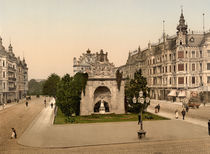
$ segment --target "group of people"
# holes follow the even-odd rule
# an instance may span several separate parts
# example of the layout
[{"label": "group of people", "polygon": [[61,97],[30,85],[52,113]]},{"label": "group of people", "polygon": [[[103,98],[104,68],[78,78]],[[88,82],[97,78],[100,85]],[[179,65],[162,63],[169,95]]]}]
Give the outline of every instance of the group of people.
[{"label": "group of people", "polygon": [[[47,104],[46,102],[46,98],[44,101],[45,108]],[[52,109],[53,107],[53,103],[52,101],[50,105],[51,107]]]},{"label": "group of people", "polygon": [[[188,110],[184,108],[183,108],[181,112],[182,116],[183,121],[184,120],[186,115],[186,111],[187,113],[189,109],[188,107]],[[179,116],[179,112],[177,108],[175,111],[175,117],[177,120]]]}]

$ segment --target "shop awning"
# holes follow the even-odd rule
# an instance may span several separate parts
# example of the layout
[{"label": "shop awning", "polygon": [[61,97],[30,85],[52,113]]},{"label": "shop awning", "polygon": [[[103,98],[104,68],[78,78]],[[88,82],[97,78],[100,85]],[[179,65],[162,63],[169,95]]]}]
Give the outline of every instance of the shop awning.
[{"label": "shop awning", "polygon": [[176,97],[176,90],[171,90],[169,94],[167,95],[170,96],[172,97],[172,96]]},{"label": "shop awning", "polygon": [[178,97],[186,97],[186,95],[185,91],[180,91],[178,95]]}]

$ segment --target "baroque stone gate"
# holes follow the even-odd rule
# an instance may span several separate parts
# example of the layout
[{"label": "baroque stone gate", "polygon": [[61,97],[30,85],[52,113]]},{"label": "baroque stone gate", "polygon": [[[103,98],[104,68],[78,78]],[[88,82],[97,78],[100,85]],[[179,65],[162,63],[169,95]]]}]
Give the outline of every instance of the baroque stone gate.
[{"label": "baroque stone gate", "polygon": [[91,65],[90,69],[89,73],[88,71],[89,78],[86,85],[85,92],[86,93],[82,93],[81,99],[80,110],[80,115],[89,115],[95,113],[95,114],[99,113],[99,109],[102,102],[103,102],[105,109],[105,114],[109,113],[113,113],[120,114],[125,113],[124,102],[124,89],[125,81],[126,80],[122,79],[122,75],[113,64],[109,62],[107,57],[107,53],[105,54],[104,55],[103,50],[101,50],[99,54],[97,52],[95,62]]}]

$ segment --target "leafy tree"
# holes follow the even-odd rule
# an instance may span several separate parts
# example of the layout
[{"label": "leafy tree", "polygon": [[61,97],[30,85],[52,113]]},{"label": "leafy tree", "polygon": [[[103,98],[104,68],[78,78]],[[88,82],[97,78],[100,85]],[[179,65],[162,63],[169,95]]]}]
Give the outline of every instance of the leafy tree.
[{"label": "leafy tree", "polygon": [[86,73],[77,73],[74,77],[70,77],[70,76],[71,75],[67,74],[62,78],[58,84],[57,92],[56,97],[56,103],[57,105],[66,116],[69,117],[73,114],[79,115],[80,113],[80,103],[82,90],[85,95],[85,87],[87,82],[88,76],[88,74]]},{"label": "leafy tree", "polygon": [[134,73],[134,79],[128,80],[125,86],[125,105],[126,111],[130,112],[134,112],[137,113],[142,109],[143,109],[147,108],[148,105],[144,102],[144,104],[136,103],[134,105],[133,101],[134,95],[137,99],[139,96],[139,91],[143,91],[143,97],[146,98],[148,94],[149,90],[148,86],[147,88],[147,83],[146,78],[142,76],[142,73],[140,68],[138,71]]},{"label": "leafy tree", "polygon": [[28,92],[29,95],[41,95],[42,94],[42,90],[43,84],[45,81],[44,80],[39,82],[38,83],[35,79],[31,79],[28,84],[29,89]]},{"label": "leafy tree", "polygon": [[57,85],[60,80],[60,78],[57,74],[53,73],[53,75],[52,73],[44,83],[43,86],[43,94],[46,95],[55,97],[56,96],[57,86]]}]

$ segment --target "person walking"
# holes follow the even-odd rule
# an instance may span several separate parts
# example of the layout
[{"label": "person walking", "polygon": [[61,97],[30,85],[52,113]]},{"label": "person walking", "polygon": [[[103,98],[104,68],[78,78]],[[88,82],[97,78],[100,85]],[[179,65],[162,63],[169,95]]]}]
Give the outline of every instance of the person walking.
[{"label": "person walking", "polygon": [[160,110],[160,105],[158,103],[157,107],[159,113]]},{"label": "person walking", "polygon": [[186,106],[186,112],[190,111],[189,110],[189,108],[187,104]]},{"label": "person walking", "polygon": [[178,110],[176,108],[175,113],[175,117],[177,120],[179,115],[178,114]]},{"label": "person walking", "polygon": [[28,107],[28,101],[26,101],[26,107]]},{"label": "person walking", "polygon": [[2,106],[3,110],[4,110],[6,106],[6,104],[4,102]]},{"label": "person walking", "polygon": [[15,129],[14,128],[10,128],[12,129],[11,139],[15,138],[16,139],[17,138],[17,134]]},{"label": "person walking", "polygon": [[183,121],[184,120],[186,112],[184,108],[183,107],[182,113],[181,111],[183,117]]}]

